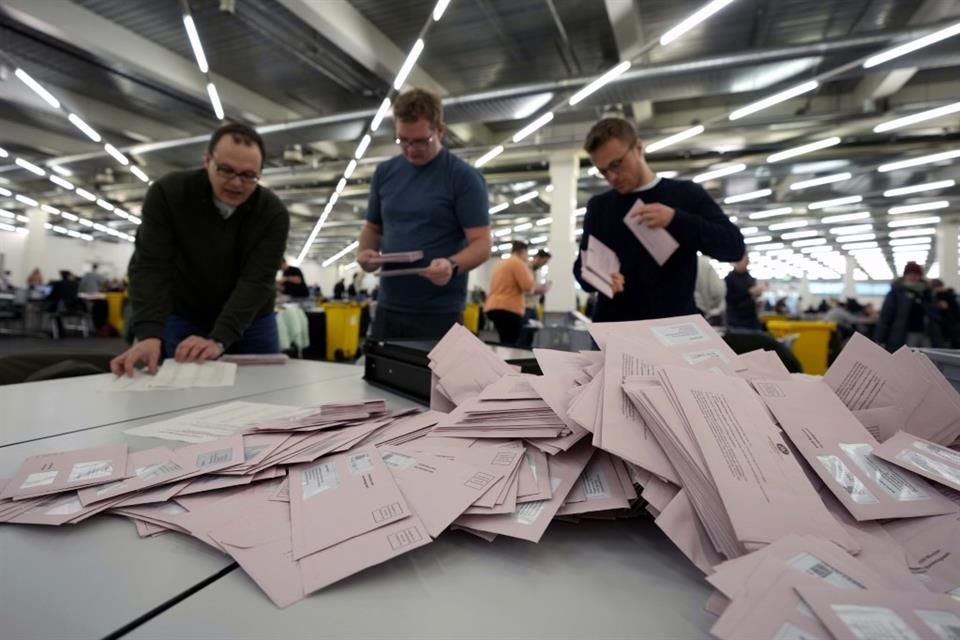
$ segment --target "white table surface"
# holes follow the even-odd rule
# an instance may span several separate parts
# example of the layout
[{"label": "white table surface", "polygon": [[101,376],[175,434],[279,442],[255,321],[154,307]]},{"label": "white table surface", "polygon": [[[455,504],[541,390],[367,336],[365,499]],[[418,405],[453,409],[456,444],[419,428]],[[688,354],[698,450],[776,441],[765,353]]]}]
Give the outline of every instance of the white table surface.
[{"label": "white table surface", "polygon": [[77,378],[0,386],[0,447],[51,436],[151,416],[157,416],[176,409],[195,408],[263,393],[297,387],[350,374],[359,370],[359,366],[322,362],[293,360],[284,365],[238,366],[236,384],[229,387],[201,388],[196,389],[114,392],[102,391],[112,378],[111,373]]},{"label": "white table surface", "polygon": [[[448,532],[428,546],[335,584],[284,610],[277,609],[242,570],[235,568],[173,605],[168,603],[231,566],[231,559],[189,537],[175,534],[140,540],[131,522],[113,516],[98,516],[76,526],[52,527],[0,525],[0,639],[95,638],[113,633],[141,617],[155,615],[124,637],[143,638],[452,638],[703,638],[713,619],[702,608],[710,590],[697,571],[647,518],[610,522],[552,523],[540,545],[502,537],[490,544],[461,532]],[[302,379],[327,379],[257,394],[248,401],[309,406],[326,402],[386,398],[391,409],[413,405],[409,401],[363,383],[359,367],[300,362],[297,367],[308,370]],[[46,451],[103,445],[124,440],[135,450],[171,442],[125,435],[124,429],[187,412],[185,399],[177,397],[169,403],[177,409],[0,448],[0,476],[11,474],[24,457]],[[250,371],[249,388],[265,389],[272,385],[262,378],[279,376],[274,368],[259,367]],[[85,378],[59,382],[67,396]],[[190,395],[192,391],[180,391],[154,393]]]}]

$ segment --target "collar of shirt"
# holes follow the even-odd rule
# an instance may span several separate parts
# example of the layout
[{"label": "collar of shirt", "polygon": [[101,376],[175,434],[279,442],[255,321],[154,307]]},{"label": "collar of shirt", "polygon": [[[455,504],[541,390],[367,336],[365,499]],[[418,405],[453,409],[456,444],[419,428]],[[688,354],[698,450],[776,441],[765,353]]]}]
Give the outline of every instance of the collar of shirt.
[{"label": "collar of shirt", "polygon": [[220,214],[224,219],[228,219],[232,216],[236,209],[236,207],[229,206],[218,199],[214,197],[213,201],[217,209]]},{"label": "collar of shirt", "polygon": [[642,185],[633,191],[638,192],[648,191],[657,185],[661,180],[660,176],[656,175],[653,180],[652,180],[646,184]]}]

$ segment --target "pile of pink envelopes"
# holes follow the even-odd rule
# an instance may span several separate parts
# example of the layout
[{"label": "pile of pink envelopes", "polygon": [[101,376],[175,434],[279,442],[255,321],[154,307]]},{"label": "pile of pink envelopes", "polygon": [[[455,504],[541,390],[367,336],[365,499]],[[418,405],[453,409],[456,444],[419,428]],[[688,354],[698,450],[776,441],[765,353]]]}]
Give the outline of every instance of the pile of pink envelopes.
[{"label": "pile of pink envelopes", "polygon": [[193,536],[231,556],[281,608],[358,571],[424,546],[450,528],[491,540],[503,535],[538,543],[552,522],[633,516],[644,509],[716,590],[704,606],[719,617],[711,632],[718,638],[957,638],[960,623],[960,491],[960,396],[925,356],[905,349],[892,355],[857,335],[823,378],[789,373],[772,352],[737,354],[698,315],[650,321],[591,325],[599,352],[534,351],[543,376],[522,375],[461,326],[454,327],[429,355],[433,384],[432,411],[389,411],[383,401],[330,404],[245,426],[237,435],[181,447],[128,451],[125,445],[33,456],[12,477],[0,480],[0,522],[59,525],[107,512],[130,517],[142,537],[172,532]]}]

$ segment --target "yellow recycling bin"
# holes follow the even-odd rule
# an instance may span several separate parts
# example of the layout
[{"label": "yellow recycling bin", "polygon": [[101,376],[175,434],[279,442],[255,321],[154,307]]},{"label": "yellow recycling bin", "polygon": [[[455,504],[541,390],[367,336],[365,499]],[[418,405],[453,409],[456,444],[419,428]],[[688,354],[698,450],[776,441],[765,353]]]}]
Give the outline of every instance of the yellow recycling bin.
[{"label": "yellow recycling bin", "polygon": [[127,292],[107,292],[105,296],[108,307],[108,323],[114,328],[118,335],[123,336],[124,332],[124,303],[127,297]]},{"label": "yellow recycling bin", "polygon": [[479,321],[481,309],[481,304],[471,303],[466,305],[464,313],[463,323],[466,328],[473,333],[477,334],[479,330]]},{"label": "yellow recycling bin", "polygon": [[792,347],[792,351],[802,365],[804,373],[818,375],[824,374],[828,367],[828,358],[830,338],[837,326],[835,322],[819,321],[801,321],[771,320],[767,323],[767,329],[774,337],[781,338],[787,335],[796,334],[797,338]]},{"label": "yellow recycling bin", "polygon": [[331,361],[351,360],[356,357],[359,347],[359,336],[361,314],[364,304],[351,302],[328,302],[321,305],[325,312],[326,326],[326,360]]}]

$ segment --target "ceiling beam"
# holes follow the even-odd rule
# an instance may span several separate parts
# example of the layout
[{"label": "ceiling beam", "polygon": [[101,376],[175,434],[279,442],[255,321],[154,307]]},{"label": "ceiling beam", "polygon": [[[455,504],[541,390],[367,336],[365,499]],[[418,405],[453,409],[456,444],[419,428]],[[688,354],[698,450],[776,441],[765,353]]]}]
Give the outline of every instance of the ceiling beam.
[{"label": "ceiling beam", "polygon": [[[206,103],[208,99],[204,79],[193,60],[181,56],[68,0],[53,2],[38,2],[34,0],[4,0],[4,10],[17,21],[48,36],[89,52],[105,60],[121,65],[170,88]],[[210,77],[216,84],[223,103],[228,112],[252,114],[264,120],[275,122],[299,118],[300,114],[268,99],[223,76],[211,72]]]}]

